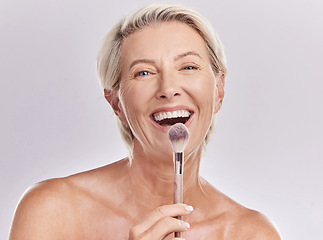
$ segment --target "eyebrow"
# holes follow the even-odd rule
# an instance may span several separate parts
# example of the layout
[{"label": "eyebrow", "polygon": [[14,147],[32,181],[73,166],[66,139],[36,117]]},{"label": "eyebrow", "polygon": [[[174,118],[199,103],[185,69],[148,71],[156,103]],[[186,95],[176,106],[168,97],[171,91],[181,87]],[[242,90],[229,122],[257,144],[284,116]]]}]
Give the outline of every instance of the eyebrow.
[{"label": "eyebrow", "polygon": [[[191,51],[186,52],[182,53],[178,55],[173,59],[176,61],[187,56],[194,55],[192,56],[196,56],[202,59],[202,58],[197,52]],[[134,66],[139,63],[147,63],[154,64],[155,62],[154,60],[150,59],[137,59],[139,60],[134,60],[130,65],[129,69],[130,69]]]},{"label": "eyebrow", "polygon": [[139,60],[134,60],[131,64],[129,68],[130,69],[135,65],[139,63],[155,63],[155,61],[150,59],[137,59]]},{"label": "eyebrow", "polygon": [[194,55],[192,56],[196,56],[202,59],[202,58],[197,52],[193,51],[187,51],[189,52],[185,52],[176,56],[175,59],[176,60],[178,60],[187,56]]}]

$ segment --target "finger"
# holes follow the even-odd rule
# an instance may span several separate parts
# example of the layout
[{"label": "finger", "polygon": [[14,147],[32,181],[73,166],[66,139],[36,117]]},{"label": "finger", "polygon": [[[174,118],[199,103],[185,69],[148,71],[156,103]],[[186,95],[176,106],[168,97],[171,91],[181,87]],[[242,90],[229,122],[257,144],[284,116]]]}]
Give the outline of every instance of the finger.
[{"label": "finger", "polygon": [[189,229],[190,225],[186,222],[179,220],[176,219],[172,217],[164,217],[158,221],[150,228],[143,234],[145,240],[146,239],[160,239],[164,237],[166,235],[173,232],[183,232]]},{"label": "finger", "polygon": [[185,205],[187,204],[177,203],[179,204],[164,205],[157,208],[152,212],[145,217],[136,227],[136,231],[141,233],[152,227],[155,224],[161,219],[165,217],[172,217],[190,214],[193,210],[192,206]]}]

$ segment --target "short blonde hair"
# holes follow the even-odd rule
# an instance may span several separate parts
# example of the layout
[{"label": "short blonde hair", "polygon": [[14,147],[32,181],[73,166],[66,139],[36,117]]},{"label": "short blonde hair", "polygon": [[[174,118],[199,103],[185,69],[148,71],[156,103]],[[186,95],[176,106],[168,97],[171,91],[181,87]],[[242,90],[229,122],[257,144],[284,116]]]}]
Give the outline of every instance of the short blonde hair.
[{"label": "short blonde hair", "polygon": [[[215,74],[221,72],[226,75],[227,70],[224,52],[222,44],[217,34],[209,22],[205,18],[195,11],[186,7],[177,4],[163,3],[154,3],[142,8],[130,15],[124,18],[109,31],[103,39],[98,50],[97,63],[97,72],[103,89],[111,90],[117,92],[119,89],[121,78],[121,58],[122,44],[125,38],[144,27],[157,22],[178,21],[187,24],[198,32],[205,42],[212,68]],[[123,139],[132,153],[134,136],[129,126],[125,125],[117,118],[118,125]],[[213,127],[213,122],[205,140],[206,141]]]}]

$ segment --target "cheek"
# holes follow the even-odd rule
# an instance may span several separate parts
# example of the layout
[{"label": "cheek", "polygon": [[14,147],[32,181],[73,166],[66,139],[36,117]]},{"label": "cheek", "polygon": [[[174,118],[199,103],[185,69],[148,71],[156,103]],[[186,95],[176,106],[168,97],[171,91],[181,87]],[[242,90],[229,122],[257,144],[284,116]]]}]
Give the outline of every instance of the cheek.
[{"label": "cheek", "polygon": [[128,120],[132,120],[138,116],[139,116],[146,113],[145,112],[147,108],[147,104],[148,100],[150,97],[149,91],[143,84],[136,82],[130,82],[129,80],[129,82],[120,86],[120,97],[123,108],[123,109]]},{"label": "cheek", "polygon": [[202,108],[207,108],[209,112],[213,112],[213,110],[217,95],[217,89],[215,83],[215,79],[209,74],[202,74],[200,77],[193,80],[188,84],[191,94],[192,98],[194,98],[194,101],[198,103],[198,105]]}]

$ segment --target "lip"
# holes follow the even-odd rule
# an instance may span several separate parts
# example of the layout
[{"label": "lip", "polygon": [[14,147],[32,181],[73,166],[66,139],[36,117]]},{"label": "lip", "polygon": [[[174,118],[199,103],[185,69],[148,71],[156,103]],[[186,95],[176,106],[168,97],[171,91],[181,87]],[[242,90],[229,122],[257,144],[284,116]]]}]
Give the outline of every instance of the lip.
[{"label": "lip", "polygon": [[164,112],[180,110],[186,110],[190,112],[191,114],[189,119],[185,124],[186,127],[188,127],[192,121],[195,115],[194,116],[194,111],[188,107],[183,105],[176,105],[178,106],[164,107],[158,108],[153,111],[150,115],[150,120],[151,120],[153,125],[159,130],[163,132],[167,133],[170,127],[171,126],[162,126],[157,123],[153,118],[153,115],[156,113],[160,112]]}]

